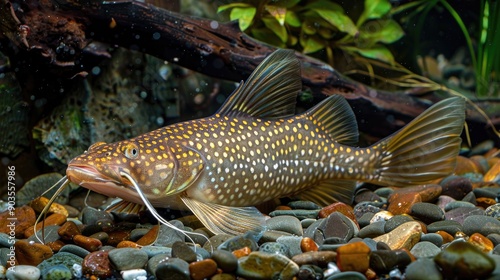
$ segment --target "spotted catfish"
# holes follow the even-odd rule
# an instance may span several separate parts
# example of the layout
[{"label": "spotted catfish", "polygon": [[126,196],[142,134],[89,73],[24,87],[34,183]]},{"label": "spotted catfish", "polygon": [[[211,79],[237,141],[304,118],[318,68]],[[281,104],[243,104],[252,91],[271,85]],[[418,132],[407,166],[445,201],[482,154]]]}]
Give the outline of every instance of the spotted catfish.
[{"label": "spotted catfish", "polygon": [[110,144],[96,143],[83,154],[70,162],[66,172],[69,180],[91,190],[110,196],[115,196],[132,203],[145,204],[153,212],[155,207],[189,208],[207,228],[216,233],[236,233],[263,226],[264,217],[254,206],[275,198],[290,196],[310,200],[323,205],[338,201],[351,202],[357,180],[385,186],[404,186],[429,182],[453,172],[461,140],[460,135],[464,125],[465,105],[463,98],[449,98],[431,107],[395,134],[369,147],[357,148],[358,130],[353,111],[342,96],[331,96],[303,114],[293,116],[297,95],[301,89],[300,64],[292,51],[278,50],[268,57],[259,65],[245,83],[241,83],[216,114],[210,117],[175,124],[144,134],[132,139]]}]

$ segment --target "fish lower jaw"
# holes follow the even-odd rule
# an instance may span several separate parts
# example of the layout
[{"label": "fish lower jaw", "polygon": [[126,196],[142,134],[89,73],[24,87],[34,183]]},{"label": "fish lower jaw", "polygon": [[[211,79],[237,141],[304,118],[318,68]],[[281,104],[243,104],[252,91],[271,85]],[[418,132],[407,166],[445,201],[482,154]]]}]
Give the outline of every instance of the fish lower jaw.
[{"label": "fish lower jaw", "polygon": [[83,166],[69,165],[66,171],[66,174],[69,180],[74,183],[83,186],[82,184],[86,184],[90,183],[95,184],[111,184],[117,187],[121,187],[126,188],[123,186],[121,186],[121,183],[106,176],[104,176],[94,168],[90,166]]}]

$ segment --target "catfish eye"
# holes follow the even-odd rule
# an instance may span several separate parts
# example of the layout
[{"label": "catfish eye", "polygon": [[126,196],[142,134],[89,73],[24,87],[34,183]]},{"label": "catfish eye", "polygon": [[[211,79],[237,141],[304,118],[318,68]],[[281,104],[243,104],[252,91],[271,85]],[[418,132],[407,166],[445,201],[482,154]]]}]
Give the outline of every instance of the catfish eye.
[{"label": "catfish eye", "polygon": [[128,143],[125,147],[124,153],[126,157],[130,159],[134,159],[138,157],[139,151],[137,145],[136,145],[133,143]]}]

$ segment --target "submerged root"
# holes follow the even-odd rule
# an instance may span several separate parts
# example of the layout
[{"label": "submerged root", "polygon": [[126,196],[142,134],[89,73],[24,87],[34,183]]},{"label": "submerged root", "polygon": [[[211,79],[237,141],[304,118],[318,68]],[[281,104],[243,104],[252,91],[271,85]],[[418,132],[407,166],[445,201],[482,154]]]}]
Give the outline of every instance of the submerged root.
[{"label": "submerged root", "polygon": [[[176,231],[180,232],[190,240],[196,251],[196,244],[190,235],[199,236],[205,239],[209,242],[212,253],[213,251],[213,247],[209,239],[205,235],[197,233],[185,231],[178,228],[173,225],[167,221],[162,217],[159,214],[150,202],[146,197],[137,183],[134,178],[128,174],[124,172],[120,172],[120,175],[124,177],[130,181],[134,187],[145,205],[154,217],[162,224]],[[153,244],[157,241],[155,240]]]}]

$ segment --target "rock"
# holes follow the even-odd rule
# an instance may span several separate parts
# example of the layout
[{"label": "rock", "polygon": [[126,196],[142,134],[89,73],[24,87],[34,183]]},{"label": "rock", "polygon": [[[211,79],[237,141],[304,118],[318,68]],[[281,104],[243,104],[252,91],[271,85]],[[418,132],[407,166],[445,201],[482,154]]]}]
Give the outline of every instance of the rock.
[{"label": "rock", "polygon": [[246,247],[250,247],[251,251],[256,251],[259,247],[257,243],[254,239],[245,237],[246,236],[236,236],[227,240],[218,246],[217,249],[220,250],[232,251]]},{"label": "rock", "polygon": [[285,236],[295,236],[292,234],[287,232],[272,230],[267,230],[265,231],[264,231],[262,236],[259,242],[274,242],[279,238]]},{"label": "rock", "polygon": [[378,221],[380,222],[375,222],[368,225],[364,227],[359,231],[358,236],[358,237],[363,238],[374,238],[382,235],[386,233],[385,228],[386,221]]},{"label": "rock", "polygon": [[410,216],[406,215],[397,215],[395,216],[394,216],[385,222],[384,228],[384,232],[382,233],[381,234],[389,232],[393,230],[399,226],[407,222],[415,220]]},{"label": "rock", "polygon": [[327,217],[334,212],[339,212],[343,214],[347,217],[354,221],[356,220],[356,216],[355,216],[353,208],[351,206],[341,202],[337,202],[332,204],[321,209],[318,215],[320,219],[321,218],[325,218]]},{"label": "rock", "polygon": [[72,272],[67,266],[60,264],[51,267],[43,271],[42,272],[42,278],[45,280],[69,280],[73,278]]},{"label": "rock", "polygon": [[359,189],[355,194],[354,200],[354,204],[356,204],[360,202],[370,202],[374,204],[376,204],[382,201],[382,198],[372,191],[367,189]]},{"label": "rock", "polygon": [[26,239],[30,242],[33,242],[40,243],[39,239],[38,238],[42,239],[43,243],[46,244],[57,241],[61,238],[60,237],[58,233],[60,226],[56,225],[49,225],[51,226],[47,226],[42,229],[38,230],[36,235],[34,234],[32,235],[28,238]]},{"label": "rock", "polygon": [[59,252],[67,252],[73,254],[82,258],[86,257],[90,252],[87,250],[79,246],[71,244],[66,244],[61,248]]},{"label": "rock", "polygon": [[159,264],[166,261],[172,257],[168,254],[162,253],[161,254],[157,254],[153,256],[148,260],[147,265],[147,270],[148,270],[150,274],[155,275],[155,272]]},{"label": "rock", "polygon": [[268,242],[261,244],[261,245],[258,250],[259,251],[272,254],[279,254],[283,255],[287,257],[291,257],[290,255],[289,248],[285,245],[281,243],[273,242]]},{"label": "rock", "polygon": [[93,276],[101,278],[106,278],[112,276],[112,270],[108,256],[108,252],[104,251],[97,251],[89,254],[83,259],[82,266],[82,271],[83,275]]},{"label": "rock", "polygon": [[487,238],[492,241],[492,242],[494,245],[495,246],[499,244],[500,244],[500,233],[494,233],[487,235]]},{"label": "rock", "polygon": [[448,246],[433,259],[439,265],[442,270],[443,275],[446,275],[447,278],[470,279],[483,279],[490,275],[495,268],[495,261],[489,256],[474,246],[466,242],[453,242]]},{"label": "rock", "polygon": [[[144,246],[152,245],[155,241],[158,235],[159,227],[158,225],[155,225],[145,233],[142,237],[137,240],[136,241],[137,244]],[[133,240],[132,236],[134,232],[134,231],[138,230],[138,229],[134,229],[131,233],[130,239]],[[134,238],[138,236],[134,235]],[[140,229],[141,230],[146,230],[144,229]]]},{"label": "rock", "polygon": [[422,221],[426,223],[429,223],[437,221],[441,221],[445,219],[444,211],[434,204],[425,202],[420,202],[422,203],[417,203],[412,206],[410,214],[411,215]]},{"label": "rock", "polygon": [[[177,230],[171,228],[161,223],[159,231],[158,236],[154,245],[159,246],[164,246],[171,245],[177,241],[181,241],[184,242],[185,238],[184,234],[181,232]],[[175,220],[173,220],[169,222],[177,228],[181,230],[185,229],[183,224],[179,221]]]},{"label": "rock", "polygon": [[113,265],[117,270],[122,270],[139,269],[144,267],[148,260],[148,256],[147,253],[139,249],[131,248],[118,248],[109,251],[108,256],[109,259]]},{"label": "rock", "polygon": [[328,277],[324,280],[366,280],[366,279],[365,275],[359,272],[349,271],[347,272],[341,272]]},{"label": "rock", "polygon": [[122,230],[118,230],[110,232],[109,231],[108,236],[107,245],[116,247],[120,242],[125,241],[130,239],[130,232]]},{"label": "rock", "polygon": [[36,229],[32,226],[27,228],[24,232],[24,236],[27,238],[34,234],[35,230],[38,231],[43,227],[47,227],[52,225],[56,225],[60,226],[66,222],[66,216],[62,215],[63,214],[54,213],[49,216],[41,222],[38,223]]},{"label": "rock", "polygon": [[440,231],[444,231],[450,234],[450,235],[454,235],[458,232],[463,231],[463,228],[461,224],[455,221],[449,220],[445,220],[447,221],[440,221],[432,223],[427,226],[427,231],[431,233],[434,233]]},{"label": "rock", "polygon": [[262,252],[252,252],[249,256],[243,257],[238,260],[237,275],[244,277],[242,278],[259,279],[281,279],[285,280],[289,279],[292,280],[299,270],[299,266],[295,263],[286,257],[281,255],[264,253]]},{"label": "rock", "polygon": [[466,207],[460,207],[449,211],[445,213],[445,218],[446,220],[455,221],[463,225],[465,219],[471,216],[483,216],[485,211],[481,209],[476,207],[472,208]]},{"label": "rock", "polygon": [[12,268],[7,270],[6,274],[6,278],[10,280],[36,280],[40,278],[41,273],[39,269],[35,266],[27,265],[16,265],[16,266]]},{"label": "rock", "polygon": [[194,262],[198,259],[197,258],[196,253],[184,242],[178,241],[173,243],[172,248],[172,257],[183,259],[185,261],[189,263]]},{"label": "rock", "polygon": [[422,198],[418,192],[414,192],[400,193],[394,192],[388,199],[389,206],[387,210],[393,214],[396,215],[406,214],[410,214],[411,208],[415,203],[422,202]]},{"label": "rock", "polygon": [[484,236],[478,233],[475,233],[471,235],[467,241],[468,242],[476,247],[485,253],[488,253],[493,250],[494,247],[493,242]]},{"label": "rock", "polygon": [[457,159],[457,164],[454,171],[454,174],[460,175],[468,173],[479,173],[480,171],[476,166],[471,160],[467,158],[462,156],[458,156]]},{"label": "rock", "polygon": [[[46,206],[49,202],[49,199],[45,197],[38,197],[31,201],[29,204],[36,212],[41,213]],[[51,214],[56,213],[64,215],[66,217],[68,217],[68,212],[64,206],[56,202],[53,202],[47,211],[48,214]]]},{"label": "rock", "polygon": [[252,251],[249,247],[245,247],[232,251],[232,253],[236,258],[240,259],[240,258],[248,256]]},{"label": "rock", "polygon": [[84,259],[76,255],[66,252],[59,252],[55,254],[50,258],[45,260],[37,266],[43,274],[47,274],[45,273],[51,268],[59,265],[63,265],[71,271],[72,271],[73,266],[76,262],[76,264],[81,264],[83,260]]},{"label": "rock", "polygon": [[292,209],[298,209],[313,210],[317,210],[322,208],[318,205],[310,201],[293,201],[287,204]]},{"label": "rock", "polygon": [[323,277],[323,271],[320,267],[313,265],[302,265],[304,266],[300,266],[299,271],[297,275],[297,279],[300,280],[318,279],[322,279]]},{"label": "rock", "polygon": [[210,259],[207,259],[195,262],[189,264],[189,268],[190,274],[192,280],[202,280],[210,277],[214,275],[217,271],[217,264],[214,260]]},{"label": "rock", "polygon": [[14,212],[14,216],[10,216],[10,211],[7,211],[0,213],[0,232],[2,233],[9,234],[12,230],[15,234],[16,238],[24,238],[24,232],[35,223],[36,219],[35,212],[31,207],[27,206],[23,206],[21,207],[16,207]]},{"label": "rock", "polygon": [[274,230],[287,232],[296,235],[301,236],[303,235],[303,231],[302,226],[299,219],[295,218],[297,217],[283,215],[285,216],[277,216],[267,220],[266,223],[266,229],[269,230]]},{"label": "rock", "polygon": [[437,246],[437,247],[441,247],[443,244],[443,237],[440,235],[436,233],[429,233],[427,234],[423,234],[421,237],[421,241],[425,241],[430,242]]},{"label": "rock", "polygon": [[94,238],[88,237],[81,235],[75,235],[73,239],[73,242],[77,245],[91,252],[97,251],[98,249],[102,247],[102,244],[100,240]]},{"label": "rock", "polygon": [[457,200],[460,200],[464,198],[468,193],[472,191],[472,184],[470,180],[462,177],[454,176],[450,178],[442,185],[443,189],[441,195],[444,195],[449,196]]},{"label": "rock", "polygon": [[330,262],[334,262],[336,261],[337,253],[332,251],[318,251],[316,252],[306,252],[292,257],[292,261],[299,265],[299,266],[309,264],[313,264],[322,267],[326,267]]},{"label": "rock", "polygon": [[351,239],[358,231],[357,225],[351,220],[341,213],[339,212],[334,212],[322,221],[319,225],[314,236],[314,241],[318,244],[323,244],[324,240],[333,237],[338,237],[346,241]]},{"label": "rock", "polygon": [[219,267],[224,272],[230,273],[236,270],[238,265],[238,259],[230,252],[222,250],[215,250],[212,254],[211,258],[217,263],[217,267]]},{"label": "rock", "polygon": [[317,218],[318,215],[320,210],[307,210],[297,209],[295,210],[276,210],[269,213],[270,218],[271,217],[282,216],[284,215],[289,216],[293,216],[301,220],[308,218],[312,218],[313,219]]},{"label": "rock", "polygon": [[130,270],[125,270],[120,273],[123,279],[124,280],[130,280],[147,279],[147,271],[143,269],[132,269]]},{"label": "rock", "polygon": [[74,236],[77,235],[81,234],[81,232],[79,228],[75,223],[71,221],[67,221],[58,229],[58,233],[61,238],[66,241],[72,241]]},{"label": "rock", "polygon": [[37,243],[31,243],[26,240],[18,240],[15,244],[15,249],[16,261],[21,265],[28,265],[35,266],[39,264],[43,261],[51,257],[52,257],[53,253],[51,249],[46,245],[41,244]]},{"label": "rock", "polygon": [[303,237],[297,236],[282,236],[277,239],[276,242],[286,245],[289,249],[290,255],[293,256],[297,255],[302,253],[301,244]]},{"label": "rock", "polygon": [[389,220],[394,216],[391,212],[382,210],[374,214],[370,221],[370,223],[372,223],[380,221],[385,221]]},{"label": "rock", "polygon": [[408,222],[401,225],[392,231],[388,233],[378,237],[372,238],[378,242],[380,241],[386,243],[393,250],[404,248],[409,250],[420,240],[420,236],[422,232],[422,227],[420,223],[414,221]]},{"label": "rock", "polygon": [[499,219],[500,217],[500,203],[495,203],[497,204],[492,205],[485,209],[485,215]]},{"label": "rock", "polygon": [[100,243],[107,243],[107,242],[109,239],[109,234],[105,232],[98,232],[88,236],[91,238],[96,239],[100,241],[102,242]]},{"label": "rock", "polygon": [[434,244],[430,242],[425,241],[421,241],[421,242],[416,243],[410,252],[414,256],[418,259],[419,258],[433,258],[442,251],[441,250],[441,249]]},{"label": "rock", "polygon": [[489,234],[496,233],[500,233],[500,221],[492,217],[486,216],[474,215],[468,217],[464,220],[463,227],[464,231],[467,235],[471,235],[475,233],[480,233],[485,236]]},{"label": "rock", "polygon": [[342,246],[337,249],[337,256],[336,261],[338,268],[342,271],[357,271],[363,273],[368,269],[369,265],[369,256],[371,251],[369,247],[363,242],[354,242]]},{"label": "rock", "polygon": [[[35,199],[39,198],[46,189],[62,179],[62,174],[55,172],[49,173],[40,175],[33,178],[24,184],[24,186],[16,192],[16,204],[18,207],[23,205],[27,205]],[[64,204],[68,203],[68,199],[70,191],[69,187],[61,191],[55,199],[53,204]],[[47,197],[52,197],[58,189],[54,188],[46,193],[42,199],[48,201]],[[37,212],[41,212],[41,209],[36,209]],[[50,213],[54,213],[50,209]]]},{"label": "rock", "polygon": [[90,207],[84,207],[80,213],[80,219],[84,225],[96,225],[98,221],[104,220],[108,220],[113,221],[113,218],[111,214],[105,211],[103,211]]},{"label": "rock", "polygon": [[155,275],[157,279],[162,280],[169,280],[173,279],[180,280],[191,280],[190,276],[189,265],[186,261],[176,258],[169,258],[164,261],[159,263],[155,271]]},{"label": "rock", "polygon": [[406,278],[404,279],[411,280],[419,280],[423,279],[434,280],[442,280],[443,278],[437,266],[432,259],[422,258],[408,265],[405,271]]},{"label": "rock", "polygon": [[371,252],[370,258],[370,267],[374,270],[379,273],[387,273],[397,267],[404,267],[408,265],[408,264],[412,262],[412,257],[407,250],[378,250]]},{"label": "rock", "polygon": [[469,208],[474,208],[475,206],[474,204],[466,201],[453,201],[449,203],[444,207],[445,212],[446,211],[449,211],[454,209],[462,207]]},{"label": "rock", "polygon": [[305,237],[301,240],[300,247],[302,251],[303,252],[318,251],[318,246],[314,241],[314,240],[308,237]]}]

